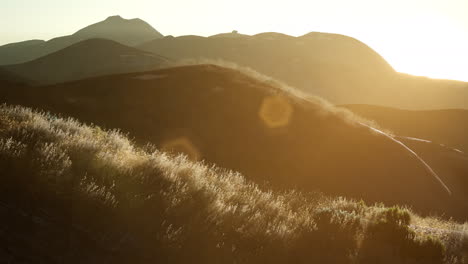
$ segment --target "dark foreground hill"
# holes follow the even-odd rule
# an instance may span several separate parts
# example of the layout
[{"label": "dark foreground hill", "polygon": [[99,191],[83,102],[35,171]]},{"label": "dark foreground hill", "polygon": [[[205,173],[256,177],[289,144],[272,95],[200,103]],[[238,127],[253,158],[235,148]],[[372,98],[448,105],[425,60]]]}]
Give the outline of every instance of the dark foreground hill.
[{"label": "dark foreground hill", "polygon": [[64,36],[55,38],[48,41],[38,40],[32,40],[0,46],[0,65],[5,65],[22,63],[36,59],[57,51],[84,40],[96,38],[100,38],[112,40],[120,43],[124,45],[132,46],[158,38],[163,36],[147,23],[139,19],[124,19],[119,16],[111,16],[105,20],[86,27],[69,36]]},{"label": "dark foreground hill", "polygon": [[103,75],[153,70],[161,67],[168,63],[169,59],[123,45],[111,40],[101,39],[89,39],[84,41],[74,44],[66,48],[35,60],[21,64],[6,66],[4,68],[18,75],[40,84],[46,84],[57,83]]},{"label": "dark foreground hill", "polygon": [[381,263],[466,263],[468,241],[464,225],[427,218],[421,218],[403,209],[371,206],[342,199],[331,199],[319,196],[307,196],[293,192],[283,194],[262,191],[239,174],[192,162],[182,157],[171,157],[157,150],[144,150],[133,145],[128,139],[116,132],[107,132],[97,127],[84,126],[71,119],[64,120],[50,114],[37,114],[28,109],[0,106],[0,220],[2,231],[0,238],[0,263],[238,263],[356,263],[360,264]]},{"label": "dark foreground hill", "polygon": [[395,72],[390,66],[380,55],[363,43],[353,38],[341,35],[314,32],[298,37],[294,37],[277,33],[264,33],[253,36],[248,36],[237,34],[230,34],[205,38],[196,36],[168,37],[154,40],[137,47],[151,52],[176,59],[201,59],[222,60],[235,63],[242,66],[252,68],[262,73],[287,83],[304,91],[324,98],[335,104],[370,104],[397,107],[408,109],[425,109],[468,108],[468,83],[444,80],[436,80],[420,77],[416,77]]},{"label": "dark foreground hill", "polygon": [[426,111],[413,111],[391,108],[369,105],[347,105],[345,107],[353,112],[370,120],[373,120],[383,127],[391,130],[400,136],[419,138],[432,141],[437,144],[443,144],[449,147],[461,150],[468,154],[468,110],[456,109],[450,109]]},{"label": "dark foreground hill", "polygon": [[436,212],[466,220],[466,202],[459,202],[468,189],[460,193],[450,191],[453,186],[446,186],[427,164],[398,140],[362,124],[316,98],[304,98],[293,89],[289,90],[277,84],[253,78],[234,70],[208,65],[199,65],[146,72],[102,77],[52,86],[1,90],[2,101],[35,107],[75,117],[86,122],[98,124],[107,128],[120,128],[142,143],[150,142],[163,150],[186,153],[192,160],[204,160],[209,163],[238,171],[263,187],[279,190],[297,189],[307,191],[319,190],[331,195],[341,195],[371,202],[383,202],[387,204],[406,204],[423,213]]},{"label": "dark foreground hill", "polygon": [[466,191],[468,188],[468,155],[465,153],[459,150],[448,147],[442,144],[439,144],[426,140],[404,137],[400,137],[398,138],[413,150],[418,153],[418,155],[426,161],[448,186],[451,186],[451,192],[460,194],[453,197],[462,203],[468,201],[468,194]]},{"label": "dark foreground hill", "polygon": [[[392,130],[395,134],[399,135],[399,139],[420,155],[425,161],[429,163],[436,173],[441,176],[444,182],[452,188],[453,192],[464,193],[456,190],[465,189],[468,187],[468,147],[468,111],[459,109],[434,110],[430,111],[413,111],[367,105],[348,105],[346,107],[355,113],[374,121],[382,127]],[[468,197],[464,195],[458,199],[466,201]]]},{"label": "dark foreground hill", "polygon": [[30,83],[31,81],[25,79],[13,73],[2,67],[0,67],[0,84],[4,82],[5,83],[15,84]]}]

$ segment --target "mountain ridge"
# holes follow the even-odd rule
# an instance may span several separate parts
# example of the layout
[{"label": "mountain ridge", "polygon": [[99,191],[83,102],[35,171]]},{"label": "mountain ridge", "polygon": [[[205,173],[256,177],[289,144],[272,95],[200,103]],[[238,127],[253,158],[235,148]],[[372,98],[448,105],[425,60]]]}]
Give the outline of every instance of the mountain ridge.
[{"label": "mountain ridge", "polygon": [[[81,38],[105,38],[113,40],[125,45],[132,46],[139,44],[158,38],[162,38],[164,36],[156,30],[148,23],[138,18],[130,19],[125,19],[118,15],[114,16],[111,16],[104,20],[93,24],[79,30],[72,35]],[[119,35],[124,30],[128,36],[123,37]]]},{"label": "mountain ridge", "polygon": [[67,47],[75,43],[92,38],[104,38],[116,41],[129,46],[135,46],[136,44],[143,43],[155,38],[161,38],[162,34],[160,33],[147,23],[140,19],[125,19],[114,16],[88,26],[77,31],[71,35],[59,36],[46,41],[40,40],[25,41],[16,43],[12,43],[0,46],[0,65],[7,65],[23,63],[39,58]]},{"label": "mountain ridge", "polygon": [[40,58],[21,64],[6,66],[4,68],[18,75],[33,81],[39,84],[47,84],[71,81],[81,79],[102,75],[150,70],[165,66],[170,60],[167,58],[126,46],[114,41],[106,39],[88,39],[83,41],[75,43],[63,49]]},{"label": "mountain ridge", "polygon": [[412,76],[396,72],[382,56],[365,44],[356,39],[342,35],[316,32],[312,32],[300,37],[293,37],[278,33],[262,33],[256,36],[222,37],[183,36],[158,39],[139,45],[140,49],[149,51],[183,61],[188,60],[193,60],[201,62],[213,60],[237,64],[242,67],[248,67],[298,88],[305,92],[322,97],[335,104],[371,104],[417,110],[427,110],[441,108],[459,108],[468,109],[468,101],[464,100],[468,95],[468,82],[441,80]]}]

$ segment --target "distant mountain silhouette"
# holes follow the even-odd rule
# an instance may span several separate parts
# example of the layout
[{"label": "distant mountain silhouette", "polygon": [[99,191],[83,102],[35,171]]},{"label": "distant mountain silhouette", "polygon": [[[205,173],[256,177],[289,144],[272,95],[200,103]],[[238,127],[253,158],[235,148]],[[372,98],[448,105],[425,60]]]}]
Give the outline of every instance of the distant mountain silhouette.
[{"label": "distant mountain silhouette", "polygon": [[[371,203],[376,202],[411,205],[416,211],[426,213],[437,212],[464,219],[468,217],[466,203],[458,198],[468,193],[468,187],[450,196],[444,185],[427,164],[394,138],[385,135],[355,121],[334,108],[322,105],[317,99],[298,96],[275,85],[255,79],[237,71],[210,65],[201,65],[166,69],[149,72],[107,76],[44,87],[5,89],[0,90],[0,99],[11,104],[20,104],[75,117],[85,122],[97,124],[106,128],[119,128],[141,143],[151,142],[162,150],[186,153],[191,159],[201,159],[227,169],[238,171],[267,189],[288,190],[294,188],[307,191],[319,190],[332,195],[341,195],[364,200]],[[465,177],[457,174],[451,177]]]},{"label": "distant mountain silhouette", "polygon": [[126,45],[133,46],[144,42],[163,37],[163,35],[157,31],[145,21],[137,18],[128,20],[118,16],[112,16],[103,21],[84,28],[76,32],[73,36],[83,39],[98,38],[103,38],[113,40]]},{"label": "distant mountain silhouette", "polygon": [[245,37],[249,37],[249,35],[241,34],[236,31],[232,31],[234,32],[224,33],[222,33],[211,36],[209,37],[212,38],[223,37],[232,38]]},{"label": "distant mountain silhouette", "polygon": [[91,25],[80,30],[72,35],[54,38],[48,41],[37,40],[27,41],[0,46],[0,65],[14,64],[26,62],[46,55],[62,49],[66,47],[84,40],[94,38],[101,38],[113,40],[125,45],[133,46],[154,39],[163,37],[160,33],[153,28],[147,23],[139,19],[124,19],[119,16],[112,16],[101,22]]},{"label": "distant mountain silhouette", "polygon": [[49,84],[81,79],[96,76],[109,74],[135,72],[149,70],[153,70],[159,68],[167,63],[168,59],[151,53],[128,47],[111,40],[101,39],[89,39],[84,41],[74,44],[66,48],[32,61],[15,65],[5,66],[3,67],[19,76],[32,80],[37,83],[44,84]]},{"label": "distant mountain silhouette", "polygon": [[210,37],[186,36],[157,39],[139,46],[139,48],[176,59],[202,59],[223,60],[246,66],[285,82],[306,92],[323,97],[336,104],[373,104],[410,109],[425,109],[468,108],[468,83],[443,80],[436,80],[397,73],[380,55],[363,43],[353,38],[336,34],[313,32],[300,37],[294,37],[283,34],[270,32],[250,36],[229,33]]},{"label": "distant mountain silhouette", "polygon": [[39,57],[46,54],[47,46],[46,42],[42,40],[31,40],[27,41],[20,42],[7,44],[0,47],[0,65],[14,64],[23,62],[28,61],[34,58]]}]

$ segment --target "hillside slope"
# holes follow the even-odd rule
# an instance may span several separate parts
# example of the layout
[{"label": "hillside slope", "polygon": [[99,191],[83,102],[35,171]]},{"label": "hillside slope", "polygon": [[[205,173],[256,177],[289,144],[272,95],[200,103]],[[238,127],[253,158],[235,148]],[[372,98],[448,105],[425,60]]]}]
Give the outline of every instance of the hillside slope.
[{"label": "hillside slope", "polygon": [[451,192],[459,194],[453,196],[460,203],[468,201],[468,194],[466,191],[468,188],[468,155],[459,150],[448,147],[442,144],[438,144],[430,141],[405,137],[399,137],[399,139],[416,152],[426,161],[448,186],[451,186]]},{"label": "hillside slope", "polygon": [[253,36],[234,34],[238,37],[202,37],[194,36],[168,37],[151,41],[137,47],[151,52],[176,59],[202,59],[221,60],[235,63],[244,67],[249,67],[274,78],[285,82],[308,93],[322,97],[336,104],[370,104],[397,107],[408,109],[429,109],[462,108],[468,109],[468,83],[444,80],[436,80],[397,73],[392,68],[381,56],[365,44],[355,39],[342,35],[314,32],[298,37],[294,37],[277,33],[264,33]]},{"label": "hillside slope", "polygon": [[466,263],[463,257],[468,243],[463,225],[447,222],[439,222],[438,229],[443,231],[433,235],[429,232],[436,228],[434,219],[422,219],[406,210],[371,206],[341,199],[331,199],[319,196],[306,196],[293,192],[282,194],[261,191],[238,174],[188,161],[184,157],[173,158],[157,150],[144,150],[134,146],[128,139],[114,131],[104,131],[97,127],[84,126],[71,119],[65,120],[49,114],[38,114],[29,109],[0,106],[0,209],[2,232],[0,239],[0,261],[6,263],[244,263],[356,263],[360,264],[381,263]]},{"label": "hillside slope", "polygon": [[21,90],[8,88],[0,91],[2,100],[9,103],[21,104],[71,116],[109,128],[120,128],[142,143],[150,142],[167,151],[184,152],[195,160],[201,160],[243,173],[248,178],[268,188],[287,190],[294,188],[307,191],[319,190],[332,195],[341,195],[371,202],[383,202],[387,204],[407,204],[424,213],[438,212],[466,219],[465,210],[466,203],[454,203],[453,196],[462,195],[455,193],[450,195],[446,187],[424,162],[393,138],[375,131],[316,99],[300,97],[296,91],[283,88],[277,84],[258,80],[234,70],[208,65],[173,68],[151,72],[109,76],[52,86]]},{"label": "hillside slope", "polygon": [[41,84],[47,84],[63,82],[81,79],[95,76],[120,73],[134,72],[157,69],[168,63],[169,59],[120,44],[114,41],[103,39],[89,39],[84,41],[74,44],[66,48],[35,60],[21,64],[6,66],[3,67],[18,75],[34,81]]},{"label": "hillside slope", "polygon": [[458,149],[468,153],[468,110],[458,109],[449,109],[426,111],[413,111],[369,105],[346,105],[344,107],[359,115],[371,120],[373,120],[381,126],[394,132],[400,136],[419,138],[432,141],[437,144],[443,144],[449,147]]},{"label": "hillside slope", "polygon": [[29,81],[24,78],[17,75],[6,69],[2,67],[0,67],[0,82],[6,82],[14,84],[28,83]]},{"label": "hillside slope", "polygon": [[47,55],[65,48],[81,41],[94,38],[102,38],[112,40],[122,44],[132,46],[158,38],[163,36],[148,24],[140,19],[124,19],[119,16],[112,16],[104,20],[84,28],[71,35],[58,37],[47,41],[39,40],[33,40],[16,43],[11,43],[6,45],[0,46],[0,65],[6,65],[24,63]]}]

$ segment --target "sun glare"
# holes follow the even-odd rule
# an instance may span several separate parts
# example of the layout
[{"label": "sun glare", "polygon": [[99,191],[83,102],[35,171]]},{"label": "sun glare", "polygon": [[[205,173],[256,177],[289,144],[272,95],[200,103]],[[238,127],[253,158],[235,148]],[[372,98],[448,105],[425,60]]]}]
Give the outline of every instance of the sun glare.
[{"label": "sun glare", "polygon": [[[421,76],[426,76],[432,78],[448,79],[468,81],[468,60],[462,59],[468,57],[468,36],[464,33],[463,29],[459,28],[448,19],[442,19],[438,17],[423,17],[419,16],[402,20],[388,28],[383,29],[381,34],[390,34],[394,37],[392,41],[376,43],[372,46],[372,40],[369,40],[372,47],[378,52],[393,66],[396,71]],[[374,38],[377,36],[369,36],[369,39]]]}]

